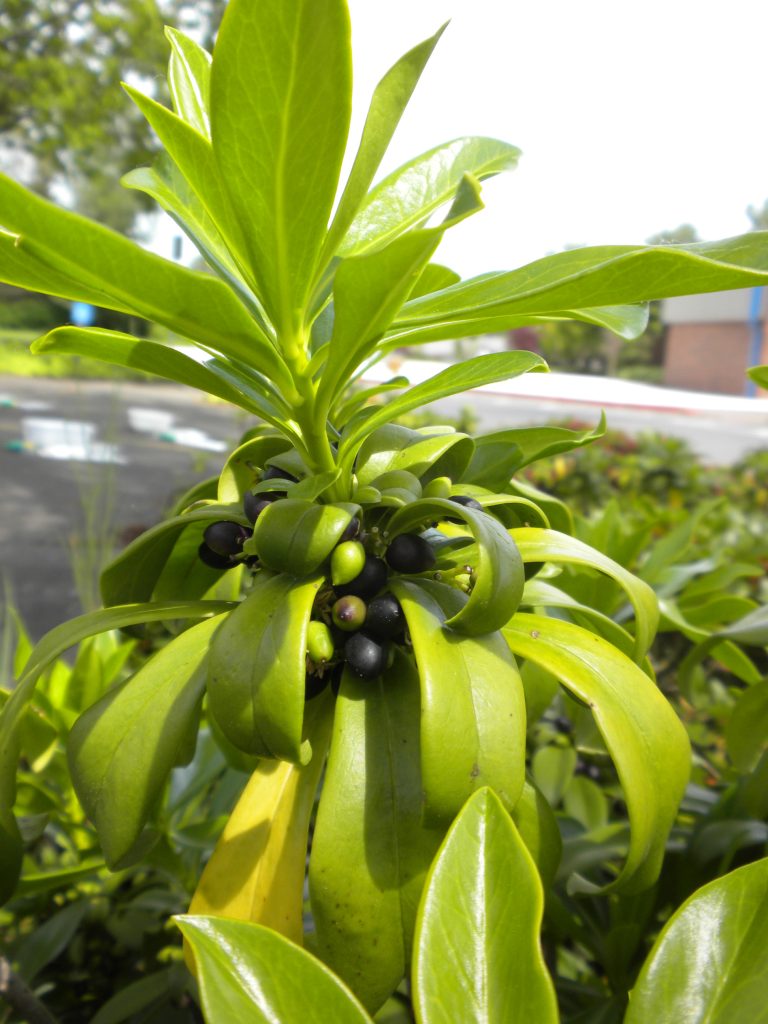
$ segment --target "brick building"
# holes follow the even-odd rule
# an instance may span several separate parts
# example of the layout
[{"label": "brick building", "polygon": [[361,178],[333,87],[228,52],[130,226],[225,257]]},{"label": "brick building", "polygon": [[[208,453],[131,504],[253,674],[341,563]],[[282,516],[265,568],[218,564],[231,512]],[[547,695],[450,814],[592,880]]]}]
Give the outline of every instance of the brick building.
[{"label": "brick building", "polygon": [[768,364],[768,288],[753,288],[666,299],[662,302],[661,316],[666,328],[666,342],[664,364],[664,383],[669,386],[686,389],[728,394],[750,394],[750,383],[745,373],[750,366]]}]

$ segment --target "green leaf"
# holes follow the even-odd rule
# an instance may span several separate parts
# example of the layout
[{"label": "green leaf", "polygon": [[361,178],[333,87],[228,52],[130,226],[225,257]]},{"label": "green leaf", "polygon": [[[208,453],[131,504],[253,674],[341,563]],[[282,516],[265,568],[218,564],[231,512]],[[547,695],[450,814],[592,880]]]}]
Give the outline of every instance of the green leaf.
[{"label": "green leaf", "polygon": [[[687,688],[692,673],[698,664],[711,652],[717,656],[717,648],[724,641],[732,641],[738,644],[768,647],[768,606],[762,606],[738,620],[709,635],[694,646],[680,663],[678,670],[681,688]],[[760,680],[760,672],[752,665],[753,671],[747,673],[746,682],[755,683]]]},{"label": "green leaf", "polygon": [[768,389],[768,366],[761,366],[759,367],[754,367],[747,370],[747,375],[762,388]]},{"label": "green leaf", "polygon": [[264,0],[256,6],[248,0],[233,0],[228,5],[216,42],[211,88],[213,146],[218,167],[245,235],[247,250],[272,321],[289,335],[297,329],[297,311],[303,308],[316,271],[319,252],[330,217],[347,136],[351,104],[351,65],[348,10],[343,0],[301,0],[287,5],[280,0]]},{"label": "green leaf", "polygon": [[24,939],[19,946],[16,956],[18,974],[27,983],[32,982],[39,972],[67,948],[90,909],[89,900],[83,899],[71,903],[56,912]]},{"label": "green leaf", "polygon": [[572,780],[577,760],[576,752],[571,746],[563,747],[550,745],[537,750],[532,758],[531,769],[535,783],[546,799],[553,807],[559,804]]},{"label": "green leaf", "polygon": [[394,513],[387,526],[389,538],[407,532],[429,520],[452,518],[461,519],[471,531],[477,547],[476,580],[468,600],[446,622],[446,626],[458,632],[470,635],[483,635],[499,629],[511,618],[519,605],[523,593],[524,577],[520,555],[507,530],[490,514],[442,498],[425,498],[414,502]]},{"label": "green leaf", "polygon": [[210,140],[210,122],[209,118],[210,98],[211,55],[189,37],[170,26],[166,26],[165,33],[171,47],[168,75],[168,83],[172,101],[177,114],[204,136]]},{"label": "green leaf", "polygon": [[408,972],[416,911],[425,875],[444,832],[423,824],[419,729],[419,681],[411,660],[399,652],[392,667],[376,681],[363,681],[345,673],[337,700],[331,749],[317,817],[310,859],[310,899],[317,932],[316,946],[320,956],[347,983],[371,1012],[380,1007]]},{"label": "green leaf", "polygon": [[609,246],[578,249],[552,255],[513,271],[485,274],[447,288],[437,294],[412,300],[403,309],[401,322],[428,323],[485,311],[496,316],[509,313],[539,314],[576,307],[581,309],[639,302],[678,295],[747,287],[768,283],[768,260],[765,255],[768,232],[752,232],[746,235],[719,242],[666,246]]},{"label": "green leaf", "polygon": [[562,841],[556,817],[545,797],[530,782],[526,780],[520,798],[511,813],[511,817],[539,872],[544,889],[548,890],[552,885],[556,875],[562,851]]},{"label": "green leaf", "polygon": [[367,485],[387,471],[406,470],[425,483],[439,475],[459,476],[470,460],[474,446],[473,441],[467,435],[451,431],[440,433],[427,433],[395,424],[387,424],[368,435],[359,449],[355,463],[355,469],[358,482],[361,486]]},{"label": "green leaf", "polygon": [[219,502],[237,504],[242,502],[244,494],[256,483],[258,476],[263,470],[269,460],[288,449],[290,445],[285,438],[272,432],[266,432],[247,439],[230,453],[219,476],[218,497]]},{"label": "green leaf", "polygon": [[156,653],[134,676],[110,690],[78,719],[69,735],[68,760],[73,783],[82,805],[97,830],[107,863],[112,869],[124,865],[126,857],[130,855],[174,765],[179,762],[179,754],[197,734],[199,711],[205,687],[205,663],[211,638],[227,617],[221,614],[189,628]]},{"label": "green leaf", "polygon": [[91,1020],[90,1024],[119,1024],[155,1004],[162,1002],[172,994],[174,977],[177,969],[170,967],[145,976],[121,989],[102,1006]]},{"label": "green leaf", "polygon": [[355,412],[367,405],[370,400],[392,390],[400,390],[409,386],[410,382],[405,376],[396,376],[385,382],[370,387],[355,391],[337,401],[332,408],[330,418],[337,429],[342,427]]},{"label": "green leaf", "polygon": [[413,970],[414,1007],[418,1024],[454,1024],[457,1020],[483,1024],[503,1021],[508,1024],[557,1024],[559,1019],[554,987],[546,968],[539,943],[544,899],[538,872],[510,817],[493,791],[484,789],[472,796],[451,828],[431,868],[419,912]]},{"label": "green leaf", "polygon": [[[263,333],[225,284],[208,275],[194,272],[152,254],[114,232],[40,198],[0,174],[0,205],[3,229],[17,236],[16,246],[27,255],[26,264],[39,267],[41,285],[49,274],[52,285],[41,290],[69,299],[84,300],[151,319],[192,340],[234,358],[256,364],[262,360],[264,370],[279,381],[286,373],[275,350],[265,342]],[[78,282],[70,288],[66,281]]]},{"label": "green leaf", "polygon": [[533,661],[557,677],[568,691],[589,706],[616,767],[623,790],[631,825],[631,842],[623,869],[607,889],[634,893],[652,885],[658,874],[669,834],[690,773],[690,749],[686,731],[657,687],[632,661],[601,638],[573,624],[542,616],[518,612],[503,632],[514,654]]},{"label": "green leaf", "polygon": [[749,688],[740,695],[726,725],[725,733],[729,755],[736,766],[742,772],[749,772],[755,768],[763,752],[768,746],[768,680]]},{"label": "green leaf", "polygon": [[509,531],[518,547],[524,562],[550,562],[556,564],[574,564],[598,570],[615,580],[625,591],[632,605],[635,615],[635,642],[634,657],[638,662],[644,658],[652,642],[658,623],[659,614],[657,599],[650,587],[611,559],[577,539],[555,531],[535,528],[520,528]]},{"label": "green leaf", "polygon": [[307,629],[312,607],[322,579],[297,580],[290,576],[261,572],[255,577],[252,592],[233,612],[211,643],[208,688],[209,709],[227,739],[240,750],[263,757],[275,757],[294,762],[306,763],[311,753],[308,743],[302,743],[305,695]]},{"label": "green leaf", "polygon": [[497,381],[509,379],[530,371],[546,371],[546,365],[540,357],[530,352],[514,351],[479,356],[449,367],[394,399],[382,408],[363,410],[352,418],[345,428],[340,445],[340,455],[348,461],[353,458],[358,444],[374,430],[413,409],[445,397]]},{"label": "green leaf", "polygon": [[220,1024],[225,1020],[269,1024],[292,1021],[315,1024],[370,1024],[370,1019],[352,994],[325,966],[308,953],[270,929],[252,923],[208,917],[176,916],[175,920],[195,955],[203,1010],[207,1024]]},{"label": "green leaf", "polygon": [[43,893],[51,893],[56,890],[68,888],[74,883],[83,879],[98,875],[105,867],[104,860],[100,857],[88,857],[79,864],[47,871],[38,871],[25,873],[20,879],[16,892],[19,897],[23,897]]},{"label": "green leaf", "polygon": [[484,785],[492,785],[510,809],[514,807],[523,788],[525,752],[525,710],[522,686],[516,665],[499,632],[467,638],[445,628],[445,622],[460,611],[466,599],[460,592],[441,584],[390,579],[390,588],[402,605],[414,649],[421,686],[421,764],[426,816],[435,821],[450,822],[473,792]]},{"label": "green leaf", "polygon": [[509,144],[488,138],[466,137],[442,144],[408,162],[386,177],[369,192],[337,251],[342,256],[359,255],[382,247],[424,221],[438,208],[452,199],[464,175],[469,173],[479,181],[516,166],[520,151]]},{"label": "green leaf", "polygon": [[[223,519],[238,521],[247,526],[248,522],[240,510],[230,507],[212,505],[162,522],[146,531],[129,544],[102,572],[100,581],[102,600],[106,606],[145,601],[151,598],[176,545],[182,540],[185,530],[196,531],[195,536],[198,545],[202,540],[202,534],[206,526]],[[202,578],[208,580],[209,586],[221,576],[221,572],[203,567]]]},{"label": "green leaf", "polygon": [[582,776],[573,776],[564,795],[564,813],[582,824],[587,831],[600,829],[608,825],[608,805],[606,797],[599,785],[589,779]]},{"label": "green leaf", "polygon": [[443,26],[432,36],[410,50],[391,67],[377,85],[372,97],[356,156],[326,239],[323,251],[327,259],[333,256],[339,243],[346,233],[364,199],[396,128],[426,64],[446,26]]},{"label": "green leaf", "polygon": [[344,531],[359,510],[359,506],[351,503],[319,505],[305,499],[285,498],[268,506],[259,516],[254,531],[252,544],[265,568],[299,577],[304,577],[316,572],[329,557]]},{"label": "green leaf", "polygon": [[[476,449],[473,461],[462,479],[468,482],[478,482],[492,489],[504,487],[512,473],[538,460],[573,450],[592,443],[604,436],[606,428],[605,415],[603,411],[599,423],[594,429],[572,430],[567,428],[543,426],[511,429],[480,436],[475,439]],[[493,471],[494,464],[504,459],[505,454],[511,447],[512,451],[508,464],[513,468],[508,474],[506,464],[504,470],[507,477],[491,476],[492,482],[485,482],[482,475]]]},{"label": "green leaf", "polygon": [[768,1020],[768,1006],[764,998],[768,972],[765,951],[768,946],[768,859],[763,859],[738,869],[698,890],[676,912],[664,927],[641,971],[630,998],[625,1024],[681,1024],[733,1024],[738,1021],[762,1024]]},{"label": "green leaf", "polygon": [[245,396],[197,361],[165,344],[137,339],[130,335],[96,328],[67,327],[55,328],[34,342],[31,350],[35,353],[55,351],[95,358],[117,365],[129,366],[219,397],[251,412],[259,412]]}]

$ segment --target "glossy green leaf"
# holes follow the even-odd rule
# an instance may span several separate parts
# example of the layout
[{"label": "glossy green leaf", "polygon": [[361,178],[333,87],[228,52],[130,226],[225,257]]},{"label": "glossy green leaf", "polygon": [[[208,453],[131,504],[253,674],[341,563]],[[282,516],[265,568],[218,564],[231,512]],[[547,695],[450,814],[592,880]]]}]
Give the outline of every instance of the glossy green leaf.
[{"label": "glossy green leaf", "polygon": [[623,790],[631,826],[631,840],[627,858],[617,878],[607,888],[634,893],[651,885],[659,873],[667,837],[675,819],[690,772],[690,748],[685,729],[659,690],[633,662],[601,638],[571,623],[518,611],[503,633],[515,655],[534,661],[556,676],[567,690],[589,706],[616,767]]},{"label": "glossy green leaf", "polygon": [[515,166],[521,151],[509,144],[488,138],[466,137],[442,144],[408,162],[386,177],[369,192],[337,251],[342,256],[359,255],[382,247],[424,221],[441,206],[452,199],[462,178],[468,173],[480,181]]},{"label": "glossy green leaf", "polygon": [[768,1005],[765,999],[768,969],[765,952],[768,947],[768,859],[763,859],[738,869],[698,890],[676,912],[663,929],[643,967],[631,994],[625,1024],[681,1024],[734,1024],[741,1021],[762,1024],[768,1020]]},{"label": "glossy green leaf", "polygon": [[344,531],[360,507],[351,503],[319,505],[305,499],[286,498],[269,506],[260,514],[255,527],[252,543],[262,563],[266,568],[300,577],[316,572],[329,557]]},{"label": "glossy green leaf", "polygon": [[109,691],[77,720],[68,739],[68,761],[74,786],[85,811],[96,827],[107,863],[112,868],[121,865],[134,846],[181,751],[197,733],[199,711],[205,687],[205,663],[212,636],[227,618],[221,614],[189,628],[156,653],[133,677]]},{"label": "glossy green leaf", "polygon": [[79,899],[58,910],[23,939],[15,956],[19,975],[27,983],[32,982],[39,972],[67,948],[90,909],[89,902],[85,899]]},{"label": "glossy green leaf", "polygon": [[176,113],[205,137],[210,138],[210,77],[211,57],[209,53],[186,35],[167,25],[165,33],[171,47],[168,74],[169,89]]},{"label": "glossy green leaf", "polygon": [[127,1020],[134,1019],[136,1015],[166,1001],[174,991],[178,968],[170,967],[144,976],[120,989],[104,1004],[91,1019],[90,1024],[120,1024]]},{"label": "glossy green leaf", "polygon": [[288,449],[290,445],[285,438],[272,432],[266,432],[247,439],[229,454],[219,477],[218,498],[219,502],[238,504],[242,502],[243,496],[256,482],[269,460]]},{"label": "glossy green leaf", "polygon": [[423,824],[419,732],[419,681],[411,660],[398,652],[392,667],[376,681],[361,681],[347,672],[343,679],[335,711],[333,736],[310,855],[310,894],[318,954],[347,983],[370,1011],[379,1008],[408,972],[416,913],[425,874],[444,833]]},{"label": "glossy green leaf", "polygon": [[579,822],[589,831],[600,829],[608,824],[608,801],[600,786],[588,778],[581,776],[574,776],[564,794],[564,813]]},{"label": "glossy green leaf", "polygon": [[258,412],[247,397],[208,370],[204,365],[170,346],[151,341],[137,339],[127,334],[95,328],[59,327],[34,341],[32,351],[36,353],[55,351],[95,358],[117,365],[132,367],[222,398],[251,412]]},{"label": "glossy green leaf", "polygon": [[761,366],[759,367],[754,367],[747,370],[747,375],[762,388],[768,389],[768,366]]},{"label": "glossy green leaf", "polygon": [[416,284],[412,293],[412,298],[440,290],[461,280],[460,275],[446,266],[436,263],[431,263],[425,267]]},{"label": "glossy green leaf", "polygon": [[401,319],[422,323],[471,314],[477,316],[479,309],[498,315],[517,312],[544,313],[557,309],[588,308],[639,302],[679,295],[753,286],[768,283],[768,259],[766,255],[766,231],[753,233],[719,242],[664,246],[604,246],[571,250],[546,257],[513,271],[485,274],[450,287],[435,295],[414,299],[404,307]]},{"label": "glossy green leaf", "polygon": [[406,470],[417,477],[424,483],[439,475],[459,476],[468,463],[474,448],[473,441],[467,435],[451,431],[428,434],[399,425],[390,423],[376,430],[367,436],[360,448],[355,461],[356,474],[359,485],[368,485],[383,473],[398,470]]},{"label": "glossy green leaf", "polygon": [[[491,333],[503,333],[522,327],[571,320],[600,326],[627,340],[638,338],[648,326],[648,308],[644,303],[588,309],[577,308],[534,314],[512,312],[493,314],[480,312],[473,315],[469,310],[455,315],[446,314],[441,319],[422,322],[410,320],[407,306],[396,318],[377,349],[384,354],[406,345],[411,346],[432,341],[473,337]],[[446,281],[440,289],[452,286],[454,282]]]},{"label": "glossy green leaf", "polygon": [[473,792],[485,785],[493,786],[510,809],[514,807],[523,788],[525,761],[525,710],[522,686],[516,665],[499,632],[467,638],[445,628],[445,622],[458,613],[466,600],[463,594],[443,584],[391,579],[389,588],[402,604],[418,666],[421,689],[421,762],[426,815],[437,821],[450,822]]},{"label": "glossy green leaf", "polygon": [[208,685],[209,709],[227,739],[242,751],[264,757],[274,757],[305,764],[311,754],[310,746],[302,741],[305,695],[307,629],[313,603],[321,582],[319,578],[298,581],[290,576],[261,572],[255,577],[252,591],[235,610],[214,637],[211,644]]},{"label": "glossy green leaf", "polygon": [[411,410],[445,397],[501,380],[506,380],[530,371],[544,371],[548,368],[540,357],[530,352],[515,351],[478,356],[444,369],[426,381],[409,389],[383,407],[363,410],[352,418],[343,433],[339,451],[342,456],[355,449],[361,440],[377,428]]},{"label": "glossy green leaf", "polygon": [[175,921],[194,952],[204,1015],[207,1024],[221,1024],[225,1021],[247,1021],[251,1024],[287,1024],[300,1021],[305,1024],[371,1024],[370,1019],[354,997],[332,972],[313,956],[272,930],[256,924],[213,917],[176,916]]},{"label": "glossy green leaf", "polygon": [[755,768],[763,752],[768,746],[768,680],[749,688],[740,695],[726,725],[725,732],[729,756],[740,771],[749,772]]},{"label": "glossy green leaf", "polygon": [[74,883],[83,879],[96,876],[105,869],[105,863],[102,857],[88,857],[78,864],[66,867],[43,871],[31,871],[22,875],[15,893],[20,897],[56,891],[70,886]]},{"label": "glossy green leaf", "polygon": [[[57,286],[41,290],[70,299],[84,299],[107,307],[149,318],[200,344],[207,345],[224,354],[251,362],[262,352],[269,361],[269,369],[279,380],[280,362],[275,351],[265,345],[262,332],[226,286],[209,275],[194,272],[150,253],[116,233],[74,213],[59,208],[0,174],[0,208],[3,214],[0,226],[17,237],[16,246],[27,254],[26,265],[39,266],[42,285],[48,272]],[[65,283],[70,280],[80,282],[71,288]]]},{"label": "glossy green leaf", "polygon": [[[165,520],[146,531],[128,545],[103,571],[100,580],[102,599],[106,607],[151,599],[164,568],[185,530],[195,530],[200,544],[204,528],[212,522],[228,519],[248,526],[248,522],[239,508],[212,505],[175,518]],[[211,584],[222,574],[212,569],[208,575]]]},{"label": "glossy green leaf", "polygon": [[227,7],[216,42],[211,88],[213,146],[218,167],[243,228],[247,249],[267,308],[274,323],[289,334],[297,329],[297,313],[306,301],[333,204],[348,131],[351,102],[351,65],[348,10],[343,0],[304,0],[286,5],[282,0],[264,0],[256,6],[248,0],[232,0]]},{"label": "glossy green leaf", "polygon": [[457,1020],[485,1024],[502,1021],[508,1024],[557,1024],[559,1018],[554,987],[545,965],[539,942],[544,900],[539,874],[518,832],[497,796],[487,787],[471,797],[449,831],[431,869],[419,911],[413,969],[414,1007],[418,1024],[454,1024]]},{"label": "glossy green leaf", "polygon": [[650,587],[614,561],[595,549],[574,538],[552,530],[543,530],[535,528],[512,529],[510,533],[518,547],[524,562],[550,562],[556,564],[573,564],[596,569],[614,579],[625,591],[635,612],[635,642],[634,659],[641,660],[645,657],[655,634],[659,616],[657,599]]},{"label": "glossy green leaf", "polygon": [[532,775],[537,787],[552,806],[559,804],[565,792],[572,781],[577,760],[576,752],[572,746],[550,746],[540,747],[533,756],[531,764]]},{"label": "glossy green leaf", "polygon": [[517,830],[538,870],[544,889],[548,890],[555,879],[562,851],[562,840],[556,817],[549,803],[533,784],[526,780],[519,800],[510,814]]},{"label": "glossy green leaf", "polygon": [[369,401],[394,390],[402,390],[410,384],[408,378],[401,376],[396,376],[385,382],[353,392],[349,395],[342,395],[342,400],[336,402],[332,408],[330,418],[337,429],[343,426],[355,412],[367,405]]},{"label": "glossy green leaf", "polygon": [[[709,654],[718,655],[717,647],[725,641],[733,641],[738,644],[768,647],[768,606],[762,606],[740,619],[711,634],[694,646],[679,665],[680,687],[687,688],[691,674],[699,663]],[[755,684],[760,678],[759,670],[753,667],[754,671],[748,674],[746,681]]]},{"label": "glossy green leaf", "polygon": [[440,498],[425,498],[415,502],[396,512],[389,521],[387,529],[390,537],[413,530],[431,520],[450,517],[462,520],[471,531],[477,547],[476,579],[469,598],[446,623],[448,627],[461,633],[472,635],[482,635],[501,628],[514,613],[519,605],[523,590],[524,578],[521,558],[508,532],[492,515]]},{"label": "glossy green leaf", "polygon": [[366,195],[402,115],[428,60],[445,28],[444,25],[437,33],[411,49],[391,67],[377,85],[372,97],[356,156],[326,239],[323,251],[327,259],[333,256],[339,243],[344,237]]}]

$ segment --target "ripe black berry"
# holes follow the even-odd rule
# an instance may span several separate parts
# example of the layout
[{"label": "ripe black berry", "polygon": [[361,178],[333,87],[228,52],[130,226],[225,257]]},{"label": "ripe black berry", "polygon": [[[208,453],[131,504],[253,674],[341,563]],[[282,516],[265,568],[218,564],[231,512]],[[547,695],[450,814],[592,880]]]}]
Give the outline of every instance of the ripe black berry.
[{"label": "ripe black berry", "polygon": [[373,679],[380,675],[387,666],[388,656],[387,645],[379,643],[359,631],[353,635],[347,642],[345,646],[345,654],[348,666],[353,673],[364,679]]},{"label": "ripe black berry", "polygon": [[243,543],[251,535],[251,531],[237,523],[228,521],[219,521],[211,524],[206,528],[203,535],[206,545],[213,551],[220,555],[225,556],[237,554],[241,551]]},{"label": "ripe black berry", "polygon": [[376,640],[385,640],[392,639],[404,630],[405,621],[401,606],[395,597],[389,593],[384,593],[371,601],[368,605],[364,631]]},{"label": "ripe black berry", "polygon": [[454,495],[449,498],[449,500],[462,506],[482,511],[483,507],[476,499],[470,496]]},{"label": "ripe black berry", "polygon": [[276,466],[270,465],[269,464],[261,475],[261,480],[280,479],[298,483],[298,478]]},{"label": "ripe black berry", "polygon": [[354,539],[359,535],[361,528],[361,522],[359,518],[354,517],[339,538],[339,544]]},{"label": "ripe black berry", "polygon": [[388,574],[386,564],[380,559],[368,554],[362,570],[359,575],[346,584],[334,588],[337,595],[341,597],[353,595],[366,599],[374,596],[386,583]]},{"label": "ripe black berry", "polygon": [[254,494],[246,491],[243,501],[244,512],[249,521],[254,524],[261,513],[274,499],[273,497],[267,497],[264,493]]},{"label": "ripe black berry", "polygon": [[415,534],[401,534],[393,540],[387,549],[385,557],[389,566],[396,571],[406,573],[419,573],[429,570],[435,563],[435,554],[430,544],[421,537]]},{"label": "ripe black berry", "polygon": [[224,556],[214,551],[204,542],[198,547],[198,555],[202,562],[211,568],[221,570],[231,568],[233,564],[228,556]]}]

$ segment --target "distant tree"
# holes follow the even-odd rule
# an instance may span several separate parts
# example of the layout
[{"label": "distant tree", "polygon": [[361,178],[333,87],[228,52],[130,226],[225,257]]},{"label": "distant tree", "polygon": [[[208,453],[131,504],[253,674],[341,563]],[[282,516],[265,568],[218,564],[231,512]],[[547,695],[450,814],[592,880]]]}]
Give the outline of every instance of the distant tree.
[{"label": "distant tree", "polygon": [[[76,0],[2,0],[0,7],[0,161],[17,176],[25,176],[31,186],[48,195],[58,182],[66,181],[72,205],[123,231],[131,228],[144,198],[135,190],[123,198],[117,182],[123,172],[147,162],[156,148],[150,128],[119,87],[121,79],[154,79],[162,72],[169,54],[162,30],[164,22],[189,30],[210,45],[226,0]],[[111,183],[113,200],[108,201],[107,183]]]},{"label": "distant tree", "polygon": [[653,245],[690,243],[699,241],[701,240],[695,227],[688,223],[684,223],[675,228],[661,231],[647,238],[647,243]]}]

